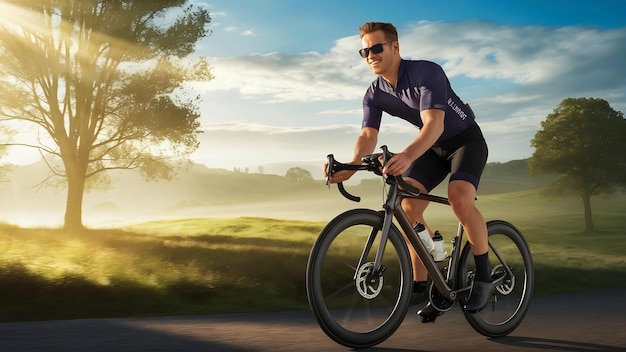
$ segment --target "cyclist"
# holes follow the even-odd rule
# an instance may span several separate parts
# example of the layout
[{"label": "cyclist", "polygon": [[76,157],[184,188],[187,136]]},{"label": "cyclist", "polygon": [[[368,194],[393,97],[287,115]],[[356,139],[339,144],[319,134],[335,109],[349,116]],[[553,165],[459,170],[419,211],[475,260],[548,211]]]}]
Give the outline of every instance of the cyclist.
[{"label": "cyclist", "polygon": [[[359,28],[363,50],[358,51],[373,72],[378,75],[364,95],[362,127],[354,147],[353,164],[360,164],[363,156],[373,153],[376,147],[383,112],[401,118],[418,127],[420,131],[415,139],[403,151],[391,156],[382,173],[403,177],[422,192],[428,193],[449,175],[448,196],[452,209],[466,231],[476,263],[476,272],[470,296],[463,309],[476,313],[486,306],[494,289],[489,268],[487,230],[483,216],[474,204],[480,177],[486,163],[488,151],[486,143],[472,111],[454,92],[446,75],[441,67],[434,62],[406,60],[400,56],[397,30],[391,23],[367,22]],[[423,214],[429,202],[413,199],[403,199],[402,206],[412,222],[424,224],[432,237],[433,233],[424,220]],[[426,289],[427,272],[412,246],[409,246],[413,263],[414,279],[413,292],[418,295]],[[441,313],[429,303],[418,312],[421,322],[433,322]],[[345,170],[336,172],[332,176],[324,175],[332,184],[348,180],[356,171]]]}]

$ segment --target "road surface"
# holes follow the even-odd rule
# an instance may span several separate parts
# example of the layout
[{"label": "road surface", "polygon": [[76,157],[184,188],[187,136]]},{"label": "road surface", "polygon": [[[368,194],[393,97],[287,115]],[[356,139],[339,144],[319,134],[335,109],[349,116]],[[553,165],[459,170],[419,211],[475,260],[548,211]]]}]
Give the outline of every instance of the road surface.
[{"label": "road surface", "polygon": [[[191,351],[350,351],[327,338],[320,329],[309,311],[260,314],[242,314],[130,319],[83,319],[79,320],[0,323],[0,351],[32,351],[61,352],[84,351],[88,352]],[[382,344],[362,351],[583,351],[626,351],[626,287],[619,289],[535,298],[523,323],[509,336],[497,339],[487,338],[473,331],[459,310],[449,312],[439,318],[435,324],[420,324],[413,307],[396,333]]]}]

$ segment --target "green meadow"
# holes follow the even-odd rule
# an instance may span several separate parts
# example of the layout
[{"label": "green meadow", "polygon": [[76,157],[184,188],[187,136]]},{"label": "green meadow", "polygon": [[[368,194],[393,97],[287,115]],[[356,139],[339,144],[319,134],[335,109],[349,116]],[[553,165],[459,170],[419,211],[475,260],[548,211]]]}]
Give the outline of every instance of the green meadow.
[{"label": "green meadow", "polygon": [[[0,226],[0,321],[117,317],[307,310],[304,276],[309,251],[317,235],[328,220],[318,221],[285,220],[262,217],[203,217],[143,222],[117,228],[87,230],[81,233],[70,233],[50,228],[22,228],[6,224]],[[533,182],[510,179],[501,171],[498,177],[503,188],[513,190],[506,193],[499,189],[485,190],[478,203],[487,219],[503,219],[511,222],[523,232],[532,250],[536,276],[535,296],[625,286],[626,278],[626,197],[623,193],[593,198],[594,221],[598,232],[591,234],[583,233],[582,205],[577,198],[543,198]],[[431,226],[442,231],[447,243],[456,229],[456,223],[449,208],[432,204],[428,211]],[[349,189],[355,193],[380,199],[380,190],[366,181]],[[297,192],[300,198],[322,192],[320,184],[314,183]],[[332,197],[325,196],[322,205],[330,199],[342,202],[336,189]],[[346,208],[363,205],[342,203]],[[289,202],[283,194],[279,202]],[[493,182],[491,188],[498,188],[499,183]],[[515,186],[506,186],[510,180]]]},{"label": "green meadow", "polygon": [[275,311],[306,309],[304,274],[309,249],[324,224],[318,223],[251,218],[232,219],[195,219],[155,222],[133,226],[127,229],[93,230],[75,234],[53,229],[26,229],[0,225],[0,250],[3,254],[0,260],[0,321],[80,318]]}]

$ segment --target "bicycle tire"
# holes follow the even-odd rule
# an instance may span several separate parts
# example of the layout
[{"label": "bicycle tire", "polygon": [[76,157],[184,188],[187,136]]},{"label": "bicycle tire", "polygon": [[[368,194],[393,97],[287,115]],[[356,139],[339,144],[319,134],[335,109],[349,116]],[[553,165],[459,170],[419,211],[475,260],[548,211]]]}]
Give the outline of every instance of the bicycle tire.
[{"label": "bicycle tire", "polygon": [[[307,295],[311,309],[322,330],[333,340],[342,345],[353,348],[371,347],[384,341],[395,332],[402,322],[407,312],[412,288],[412,266],[407,246],[404,238],[395,225],[391,226],[386,243],[382,264],[386,268],[377,284],[368,285],[369,281],[362,279],[369,274],[379,243],[384,214],[370,209],[354,209],[341,214],[334,219],[322,230],[311,251],[308,262],[306,274],[306,285]],[[378,234],[369,255],[357,271],[357,266],[371,230]]]},{"label": "bicycle tire", "polygon": [[[490,245],[489,256],[493,279],[504,276],[502,284],[497,286],[493,296],[487,307],[477,313],[464,312],[465,317],[474,330],[485,336],[494,338],[506,336],[517,328],[527,313],[532,296],[535,278],[531,253],[527,243],[520,231],[508,222],[496,220],[487,223],[488,235]],[[467,278],[466,286],[470,284],[473,270],[475,266],[470,246],[467,242],[460,257],[459,274],[459,279]],[[505,269],[494,252],[494,248],[507,264],[513,273],[512,277],[506,273]]]}]

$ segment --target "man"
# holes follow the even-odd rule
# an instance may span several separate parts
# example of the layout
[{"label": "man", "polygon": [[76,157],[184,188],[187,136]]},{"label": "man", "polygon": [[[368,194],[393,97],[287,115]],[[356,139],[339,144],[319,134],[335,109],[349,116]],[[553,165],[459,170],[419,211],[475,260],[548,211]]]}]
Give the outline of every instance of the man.
[{"label": "man", "polygon": [[[414,141],[402,151],[391,157],[382,171],[386,174],[404,177],[407,182],[419,188],[421,192],[428,193],[449,175],[448,196],[452,208],[467,233],[476,264],[476,273],[471,295],[464,307],[465,311],[476,312],[485,307],[494,290],[489,269],[487,231],[484,219],[475,205],[476,190],[487,159],[487,147],[481,131],[470,108],[454,93],[442,68],[433,62],[403,60],[400,55],[397,31],[391,23],[369,22],[359,28],[363,48],[359,52],[373,72],[379,76],[366,91],[363,101],[363,114],[362,128],[356,141],[352,163],[360,165],[363,156],[373,153],[377,146],[378,132],[383,112],[401,118],[418,127],[420,131]],[[420,200],[403,199],[402,206],[412,222],[422,223],[433,237],[433,232],[427,227],[423,215],[428,203]],[[414,293],[419,293],[426,288],[427,272],[413,248],[409,245],[414,271]],[[429,303],[418,312],[421,322],[433,322],[441,313]],[[336,183],[349,179],[355,171],[338,171],[328,178],[329,182]]]}]

